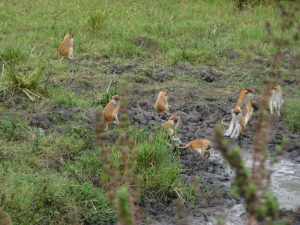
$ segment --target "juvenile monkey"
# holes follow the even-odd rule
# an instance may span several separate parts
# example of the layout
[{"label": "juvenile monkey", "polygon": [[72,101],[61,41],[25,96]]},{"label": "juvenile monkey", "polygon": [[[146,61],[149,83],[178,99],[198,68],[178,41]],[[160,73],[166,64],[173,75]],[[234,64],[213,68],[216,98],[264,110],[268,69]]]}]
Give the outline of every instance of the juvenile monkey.
[{"label": "juvenile monkey", "polygon": [[209,158],[210,156],[210,151],[212,144],[210,140],[206,139],[198,139],[191,141],[185,145],[178,148],[187,148],[191,150],[193,150],[199,153],[200,153],[201,157]]},{"label": "juvenile monkey", "polygon": [[270,109],[270,113],[273,114],[274,111],[277,112],[278,116],[280,116],[280,111],[283,104],[284,103],[282,95],[282,90],[280,85],[275,85],[272,90],[272,95],[270,99],[269,105]]},{"label": "juvenile monkey", "polygon": [[155,105],[155,109],[158,111],[156,112],[170,114],[169,111],[170,106],[169,105],[167,99],[168,96],[166,92],[164,91],[159,91],[159,94],[156,100]]},{"label": "juvenile monkey", "polygon": [[73,35],[69,34],[67,34],[64,36],[64,40],[61,43],[58,50],[59,50],[59,54],[60,56],[65,58],[74,59],[73,51],[73,47],[74,39]]},{"label": "juvenile monkey", "polygon": [[176,116],[177,115],[172,115],[169,120],[163,123],[162,126],[166,130],[168,135],[174,143],[175,140],[175,142],[179,142],[181,143],[180,139],[179,138],[175,136],[175,129],[177,129],[179,125],[180,117]]},{"label": "juvenile monkey", "polygon": [[240,94],[237,102],[236,107],[238,107],[242,110],[243,110],[245,106],[246,112],[245,119],[245,123],[246,125],[251,117],[252,117],[253,113],[253,109],[251,101],[251,99],[253,95],[253,91],[249,88],[243,88],[240,92]]},{"label": "juvenile monkey", "polygon": [[[246,127],[245,119],[244,118],[241,110],[240,107],[236,107],[231,111],[232,117],[228,130],[224,133],[224,136],[229,136],[232,138],[237,138],[240,134],[242,131],[243,133]],[[222,122],[223,124],[223,121]]]},{"label": "juvenile monkey", "polygon": [[110,101],[105,107],[103,111],[103,116],[104,120],[105,130],[108,130],[108,126],[109,124],[114,122],[119,125],[118,114],[120,106],[120,102],[121,96],[117,95],[114,95]]}]

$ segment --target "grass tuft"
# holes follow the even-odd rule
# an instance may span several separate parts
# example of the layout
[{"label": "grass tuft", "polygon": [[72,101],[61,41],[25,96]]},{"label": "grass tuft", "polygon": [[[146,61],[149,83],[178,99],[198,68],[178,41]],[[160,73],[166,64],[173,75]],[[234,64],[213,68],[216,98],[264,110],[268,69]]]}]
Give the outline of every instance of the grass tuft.
[{"label": "grass tuft", "polygon": [[8,96],[12,96],[18,93],[22,93],[26,96],[32,101],[34,101],[43,97],[41,93],[42,88],[41,86],[43,74],[42,68],[38,68],[34,71],[30,72],[18,72],[15,67],[11,64],[6,64],[4,65],[3,65],[1,77],[0,82],[0,92],[3,92],[5,97]]},{"label": "grass tuft", "polygon": [[291,132],[298,133],[300,133],[300,102],[298,98],[296,100],[296,98],[294,99],[288,99],[284,106],[284,109],[283,116],[286,123]]}]

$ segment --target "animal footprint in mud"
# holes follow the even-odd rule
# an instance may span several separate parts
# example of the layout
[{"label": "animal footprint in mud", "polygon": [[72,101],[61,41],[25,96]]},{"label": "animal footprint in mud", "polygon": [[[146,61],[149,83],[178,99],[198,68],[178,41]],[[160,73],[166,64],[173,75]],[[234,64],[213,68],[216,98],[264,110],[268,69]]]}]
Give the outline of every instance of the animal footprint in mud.
[{"label": "animal footprint in mud", "polygon": [[159,93],[155,103],[155,108],[157,112],[162,113],[170,114],[169,111],[170,106],[169,106],[167,98],[168,98],[168,96],[166,92],[164,91],[159,91]]},{"label": "animal footprint in mud", "polygon": [[58,50],[59,51],[59,55],[62,57],[70,59],[74,59],[73,51],[73,47],[74,39],[73,35],[69,34],[67,34],[64,36],[64,40],[61,43]]},{"label": "animal footprint in mud", "polygon": [[191,141],[184,145],[178,146],[181,149],[189,149],[197,152],[200,153],[201,157],[209,158],[211,154],[210,155],[210,150],[212,145],[211,141],[207,139],[198,139]]},{"label": "animal footprint in mud", "polygon": [[120,106],[120,102],[121,96],[117,95],[114,95],[107,105],[105,107],[103,111],[103,116],[105,128],[105,130],[108,130],[108,126],[110,123],[114,123],[119,124],[118,115]]}]

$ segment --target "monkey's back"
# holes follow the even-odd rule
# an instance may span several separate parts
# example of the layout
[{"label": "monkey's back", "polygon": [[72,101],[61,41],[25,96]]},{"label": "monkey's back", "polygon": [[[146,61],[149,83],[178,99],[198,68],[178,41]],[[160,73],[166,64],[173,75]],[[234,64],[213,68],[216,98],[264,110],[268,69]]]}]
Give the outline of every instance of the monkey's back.
[{"label": "monkey's back", "polygon": [[103,111],[104,124],[105,123],[110,123],[114,121],[114,111],[116,107],[113,103],[109,102],[105,107]]},{"label": "monkey's back", "polygon": [[188,143],[187,146],[188,147],[192,149],[203,149],[212,144],[211,143],[209,140],[205,139],[197,139],[195,140],[194,140]]},{"label": "monkey's back", "polygon": [[168,112],[168,103],[165,102],[163,98],[163,96],[159,96],[156,101],[155,106],[155,110],[156,108],[157,112],[161,113],[165,113]]},{"label": "monkey's back", "polygon": [[60,45],[58,51],[59,49],[59,55],[63,57],[68,57],[70,49],[71,48],[72,48],[71,44],[69,42],[65,41],[63,41]]}]

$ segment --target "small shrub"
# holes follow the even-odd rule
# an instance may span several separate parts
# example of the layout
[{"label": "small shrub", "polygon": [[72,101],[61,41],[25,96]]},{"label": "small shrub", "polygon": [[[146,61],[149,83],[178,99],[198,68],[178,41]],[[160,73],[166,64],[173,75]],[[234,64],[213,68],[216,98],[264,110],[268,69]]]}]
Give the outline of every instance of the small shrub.
[{"label": "small shrub", "polygon": [[298,133],[300,133],[300,103],[299,99],[288,99],[284,106],[284,110],[283,114],[284,120],[288,126],[291,132]]},{"label": "small shrub", "polygon": [[37,68],[35,71],[22,73],[23,72],[18,72],[12,64],[6,64],[3,69],[2,72],[2,78],[0,82],[0,92],[4,92],[4,96],[10,95],[8,96],[12,96],[18,93],[22,93],[26,96],[32,101],[34,101],[42,97],[41,91],[42,89],[41,84],[42,80],[43,72],[41,68]]}]

